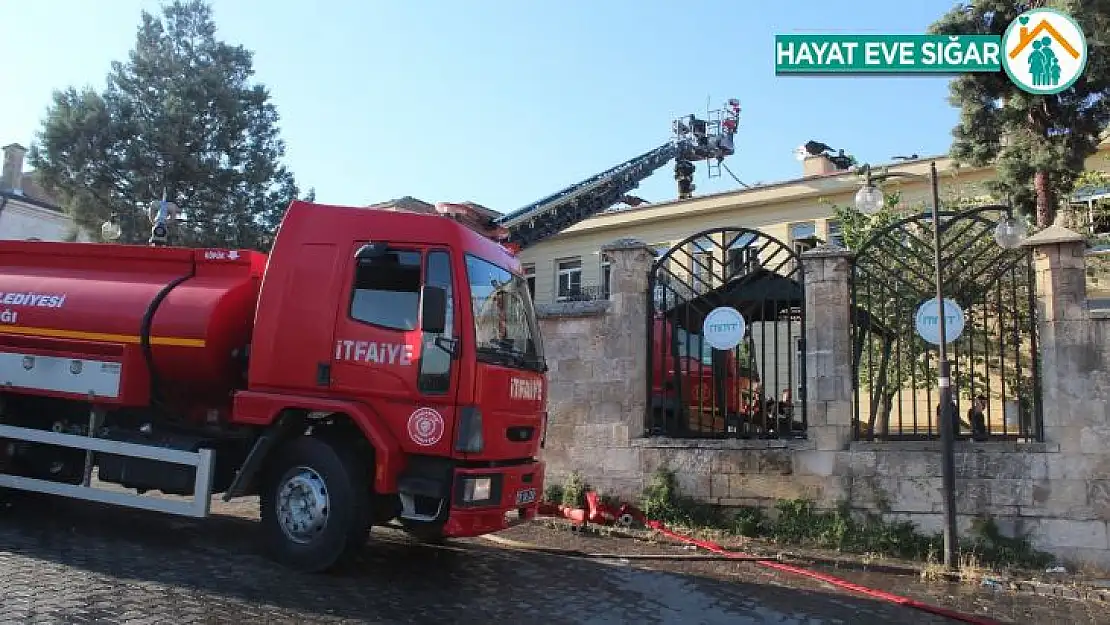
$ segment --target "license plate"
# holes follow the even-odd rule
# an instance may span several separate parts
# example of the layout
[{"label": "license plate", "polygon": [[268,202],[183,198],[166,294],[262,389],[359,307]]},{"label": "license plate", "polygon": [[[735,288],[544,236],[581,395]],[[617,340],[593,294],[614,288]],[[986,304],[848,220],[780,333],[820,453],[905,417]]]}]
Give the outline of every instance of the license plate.
[{"label": "license plate", "polygon": [[517,492],[516,497],[516,506],[524,505],[532,503],[536,500],[536,488],[530,488],[528,489],[522,489]]}]

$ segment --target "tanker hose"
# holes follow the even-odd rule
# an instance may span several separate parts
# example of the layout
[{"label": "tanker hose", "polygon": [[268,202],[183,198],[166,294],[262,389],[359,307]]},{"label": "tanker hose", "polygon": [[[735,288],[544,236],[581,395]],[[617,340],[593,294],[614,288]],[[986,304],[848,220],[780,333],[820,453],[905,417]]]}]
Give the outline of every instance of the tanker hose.
[{"label": "tanker hose", "polygon": [[156,406],[162,403],[161,385],[154,361],[153,352],[150,338],[154,317],[159,307],[172,290],[196,275],[196,269],[194,264],[188,273],[172,280],[157,293],[145,311],[140,328],[140,343],[150,380],[150,389],[151,403]]}]

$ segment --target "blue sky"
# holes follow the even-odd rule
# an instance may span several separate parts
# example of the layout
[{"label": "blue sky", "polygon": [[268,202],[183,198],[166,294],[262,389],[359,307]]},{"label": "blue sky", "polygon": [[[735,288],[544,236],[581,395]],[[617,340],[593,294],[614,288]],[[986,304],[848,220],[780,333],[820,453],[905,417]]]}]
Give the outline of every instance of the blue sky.
[{"label": "blue sky", "polygon": [[[751,3],[734,0],[694,0],[684,3],[649,0],[469,1],[343,0],[315,3],[284,0],[214,0],[220,38],[254,49],[258,80],[270,87],[288,146],[286,161],[303,187],[316,186],[320,202],[360,205],[410,194],[428,201],[475,201],[505,213],[667,141],[672,119],[737,96],[743,108],[736,154],[725,163],[746,184],[794,178],[801,173],[792,149],[812,138],[876,163],[898,154],[934,155],[947,151],[958,112],[947,104],[946,77],[775,77],[773,35],[790,32],[920,33],[954,3],[950,0],[858,0],[852,3],[803,0]],[[30,144],[54,89],[70,85],[102,85],[111,60],[123,60],[133,43],[141,9],[158,10],[158,0],[2,2],[0,129],[0,143]],[[670,165],[645,182],[635,194],[654,202],[673,199],[676,193]],[[700,165],[695,180],[698,194],[738,188],[729,176],[709,180]]]}]

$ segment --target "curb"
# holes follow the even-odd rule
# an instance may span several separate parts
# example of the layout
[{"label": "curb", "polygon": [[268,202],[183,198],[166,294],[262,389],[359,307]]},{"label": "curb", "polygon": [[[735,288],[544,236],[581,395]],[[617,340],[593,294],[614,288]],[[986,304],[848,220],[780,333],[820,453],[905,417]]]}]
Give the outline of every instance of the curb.
[{"label": "curb", "polygon": [[[1044,596],[1077,600],[1110,603],[1110,588],[1098,588],[1077,583],[1068,584],[1044,582],[992,575],[985,575],[978,584],[987,589],[1006,590],[1037,596]],[[850,560],[795,553],[783,550],[780,554],[781,561],[806,562],[828,568],[919,577],[922,571],[920,567],[892,564],[863,564]],[[584,529],[576,529],[573,523],[559,519],[546,518],[533,521],[559,531],[577,531],[597,536],[659,542],[659,536],[655,531],[592,525],[588,524]],[[952,576],[954,581],[971,584],[976,583],[957,574]],[[497,536],[499,540],[516,543]]]}]

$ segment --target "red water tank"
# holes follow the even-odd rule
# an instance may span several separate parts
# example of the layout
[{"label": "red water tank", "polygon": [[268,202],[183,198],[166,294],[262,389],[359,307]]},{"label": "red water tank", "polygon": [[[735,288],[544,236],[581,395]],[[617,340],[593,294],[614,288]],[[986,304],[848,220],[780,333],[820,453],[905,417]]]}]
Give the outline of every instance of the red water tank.
[{"label": "red water tank", "polygon": [[244,350],[248,347],[266,255],[248,251],[73,243],[2,241],[0,245],[0,384],[25,392],[66,397],[92,397],[95,402],[134,406],[146,405],[150,400],[152,369],[163,393],[178,397],[226,397],[243,383]]}]

